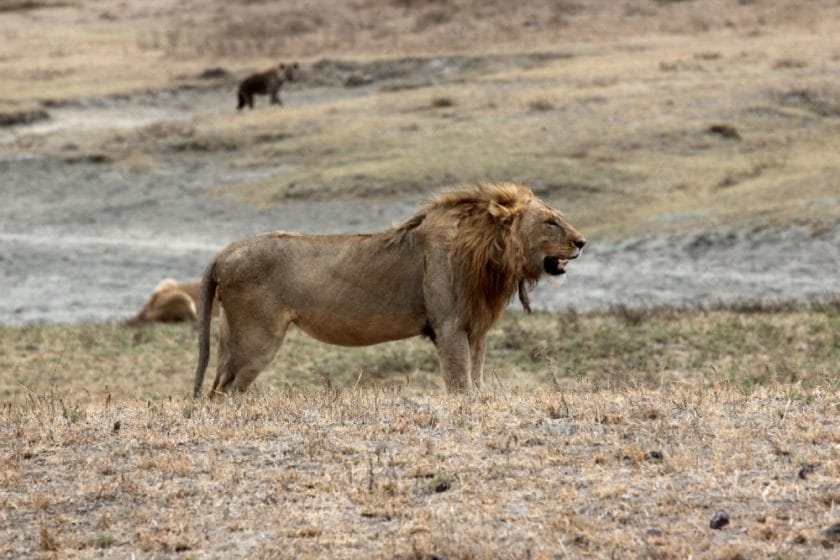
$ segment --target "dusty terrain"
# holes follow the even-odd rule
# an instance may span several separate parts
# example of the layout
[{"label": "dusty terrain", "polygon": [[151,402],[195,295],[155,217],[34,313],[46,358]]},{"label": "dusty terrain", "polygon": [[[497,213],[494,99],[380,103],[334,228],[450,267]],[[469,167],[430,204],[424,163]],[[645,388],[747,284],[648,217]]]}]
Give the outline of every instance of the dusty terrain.
[{"label": "dusty terrain", "polygon": [[[103,399],[77,401],[50,395],[3,411],[1,531],[5,556],[87,557],[396,558],[834,558],[840,545],[828,529],[838,520],[838,392],[763,390],[745,396],[726,387],[702,389],[667,387],[655,391],[636,389],[553,391],[527,395],[499,393],[473,399],[431,398],[368,391],[306,393],[292,390],[213,405],[180,400],[116,403]],[[720,511],[728,515],[728,524],[715,530],[709,525]]]}]

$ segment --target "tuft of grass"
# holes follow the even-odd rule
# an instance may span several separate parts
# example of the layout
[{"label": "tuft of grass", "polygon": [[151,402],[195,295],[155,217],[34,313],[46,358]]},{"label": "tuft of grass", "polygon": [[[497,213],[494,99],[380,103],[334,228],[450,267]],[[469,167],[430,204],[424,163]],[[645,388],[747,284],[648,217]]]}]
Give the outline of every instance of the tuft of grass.
[{"label": "tuft of grass", "polygon": [[98,534],[90,539],[89,538],[88,544],[98,549],[106,549],[112,547],[116,542],[115,537],[109,534]]},{"label": "tuft of grass", "polygon": [[39,538],[39,543],[38,550],[42,552],[56,552],[59,548],[59,543],[55,536],[45,526],[41,526],[38,532]]}]

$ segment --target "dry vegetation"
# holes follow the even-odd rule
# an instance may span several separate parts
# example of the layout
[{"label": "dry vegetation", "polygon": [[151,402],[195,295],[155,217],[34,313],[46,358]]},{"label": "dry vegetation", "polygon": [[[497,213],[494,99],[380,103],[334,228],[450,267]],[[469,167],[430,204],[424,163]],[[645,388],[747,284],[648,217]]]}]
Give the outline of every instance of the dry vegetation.
[{"label": "dry vegetation", "polygon": [[[840,377],[840,316],[835,302],[806,307],[636,311],[622,308],[606,314],[509,315],[488,339],[488,390],[482,395],[452,398],[443,394],[430,342],[419,339],[363,349],[331,348],[294,332],[273,364],[247,396],[213,403],[189,399],[195,340],[193,327],[156,325],[139,331],[120,326],[7,326],[0,331],[3,404],[0,414],[0,458],[4,465],[0,491],[6,515],[0,521],[0,555],[79,556],[184,553],[188,556],[478,558],[623,557],[830,558],[840,546],[830,532],[840,504]],[[730,524],[716,531],[708,525],[719,509],[729,514]]]},{"label": "dry vegetation", "polygon": [[[636,310],[623,308],[600,314],[509,315],[489,337],[486,393],[456,398],[444,396],[431,344],[420,339],[362,349],[331,348],[294,332],[252,392],[241,398],[210,403],[188,399],[196,349],[192,326],[156,326],[135,331],[118,325],[0,326],[0,557],[17,557],[514,558],[594,557],[833,558],[840,541],[840,318],[836,301],[799,307]],[[36,154],[69,164],[94,163],[118,173],[211,160],[225,179],[214,194],[266,207],[295,200],[416,196],[453,182],[488,178],[521,179],[567,212],[591,238],[656,230],[803,222],[818,230],[839,223],[837,146],[840,141],[839,8],[835,1],[655,0],[521,2],[469,0],[243,1],[208,0],[135,2],[14,0],[0,3],[0,126],[45,119],[66,108],[109,107],[118,101],[171,102],[169,118],[135,129],[66,127],[44,135],[22,133],[0,147],[2,154]],[[284,91],[284,108],[233,112],[235,79],[278,58],[304,61],[305,79]],[[718,510],[728,512],[730,523],[717,530],[708,526]],[[224,92],[224,110],[199,105]],[[211,80],[198,79],[205,69],[220,69]]]},{"label": "dry vegetation", "polygon": [[[475,397],[406,396],[382,389],[278,390],[214,404],[177,397],[164,400],[36,393],[2,410],[2,552],[7,556],[93,556],[170,555],[265,558],[525,558],[590,557],[831,558],[840,546],[829,529],[836,522],[840,488],[838,389],[773,384],[745,394],[728,384],[665,384],[659,388],[547,389],[521,394],[501,390]],[[720,510],[729,515],[729,524],[716,531],[708,525]]]}]

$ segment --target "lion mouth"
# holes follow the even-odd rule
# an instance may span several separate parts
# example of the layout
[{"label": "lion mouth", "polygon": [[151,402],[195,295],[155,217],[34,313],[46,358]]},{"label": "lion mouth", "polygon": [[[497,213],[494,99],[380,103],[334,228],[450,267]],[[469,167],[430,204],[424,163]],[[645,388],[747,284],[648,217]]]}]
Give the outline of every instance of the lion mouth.
[{"label": "lion mouth", "polygon": [[565,268],[569,261],[568,259],[562,259],[559,257],[550,256],[545,258],[543,263],[544,269],[548,274],[555,276],[565,274]]}]

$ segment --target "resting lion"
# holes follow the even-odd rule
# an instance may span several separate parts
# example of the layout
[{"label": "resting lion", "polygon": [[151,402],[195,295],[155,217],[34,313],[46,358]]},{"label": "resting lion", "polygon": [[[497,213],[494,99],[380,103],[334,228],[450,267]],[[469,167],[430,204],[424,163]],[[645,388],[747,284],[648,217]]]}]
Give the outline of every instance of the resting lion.
[{"label": "resting lion", "polygon": [[280,232],[268,233],[229,244],[209,264],[202,279],[199,330],[199,358],[195,376],[194,395],[199,397],[209,357],[211,304],[215,293],[220,303],[220,342],[217,374],[210,393],[244,391],[275,355],[290,324],[294,324],[318,340],[338,345],[361,346],[426,334],[435,344],[446,386],[451,393],[482,386],[486,334],[517,289],[524,308],[530,311],[526,288],[545,274],[562,275],[569,260],[579,257],[586,240],[560,213],[536,198],[527,186],[511,183],[489,184],[484,183],[447,190],[431,198],[425,207],[407,221],[384,232],[361,235],[308,235]]},{"label": "resting lion", "polygon": [[[148,300],[137,314],[125,322],[129,325],[135,326],[148,322],[172,322],[195,321],[197,317],[196,306],[199,300],[201,281],[195,281],[179,283],[168,277],[159,283]],[[218,314],[218,308],[214,304],[213,309],[213,315]]]},{"label": "resting lion", "polygon": [[279,90],[286,81],[296,81],[299,68],[298,62],[289,65],[282,63],[263,72],[256,73],[247,77],[240,83],[237,94],[238,98],[238,107],[239,111],[246,106],[253,110],[254,94],[269,95],[271,104],[283,104],[279,96]]}]

